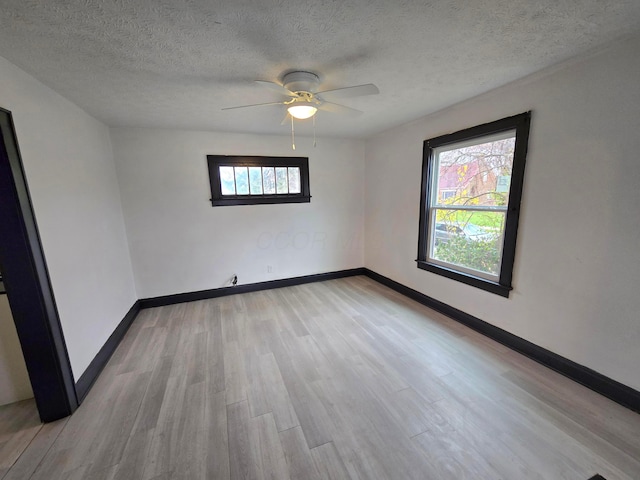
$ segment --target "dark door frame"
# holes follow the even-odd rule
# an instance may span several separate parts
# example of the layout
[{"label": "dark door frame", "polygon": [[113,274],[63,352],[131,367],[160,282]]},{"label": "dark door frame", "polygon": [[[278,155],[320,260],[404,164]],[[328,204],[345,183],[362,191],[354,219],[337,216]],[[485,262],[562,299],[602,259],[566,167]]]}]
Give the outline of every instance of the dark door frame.
[{"label": "dark door frame", "polygon": [[11,112],[0,107],[0,265],[7,294],[40,416],[44,422],[50,422],[69,415],[79,407],[73,375],[37,227],[17,141]]}]

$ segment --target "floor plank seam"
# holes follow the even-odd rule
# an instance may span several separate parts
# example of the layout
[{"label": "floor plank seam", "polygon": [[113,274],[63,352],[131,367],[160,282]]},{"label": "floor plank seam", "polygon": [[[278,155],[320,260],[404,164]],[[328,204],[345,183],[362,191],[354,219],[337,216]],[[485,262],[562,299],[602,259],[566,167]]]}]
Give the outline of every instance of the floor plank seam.
[{"label": "floor plank seam", "polygon": [[[57,439],[62,433],[62,432],[66,426],[66,422],[65,425],[56,436],[54,442],[53,440],[45,452],[40,459],[29,478],[32,478],[35,473],[40,467],[49,453],[53,447]],[[28,445],[21,453],[17,459],[7,471],[2,478],[4,479],[8,475],[18,462],[21,457],[27,452],[29,445],[30,447],[35,440],[37,435],[37,433],[31,440]],[[44,423],[38,431],[39,434],[42,430]]]}]

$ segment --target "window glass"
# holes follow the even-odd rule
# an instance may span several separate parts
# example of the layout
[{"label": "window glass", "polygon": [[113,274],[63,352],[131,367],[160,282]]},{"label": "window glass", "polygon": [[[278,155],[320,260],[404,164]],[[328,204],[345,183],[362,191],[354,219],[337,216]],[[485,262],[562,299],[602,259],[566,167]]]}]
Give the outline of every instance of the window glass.
[{"label": "window glass", "polygon": [[438,176],[437,180],[438,204],[445,202],[450,205],[475,205],[486,206],[507,205],[515,144],[515,130],[498,135],[494,139],[475,145],[452,146],[443,147],[435,150]]},{"label": "window glass", "polygon": [[274,170],[276,170],[276,194],[284,194],[289,193],[288,189],[287,172],[287,167],[278,167]]},{"label": "window glass", "polygon": [[235,187],[234,168],[230,166],[220,166],[219,169],[222,195],[236,195]]},{"label": "window glass", "polygon": [[435,232],[431,239],[429,257],[433,261],[455,265],[465,271],[482,274],[490,278],[497,278],[500,271],[503,237],[504,233],[504,212],[470,212],[462,210],[446,210],[434,209],[436,217]]},{"label": "window glass", "polygon": [[247,195],[250,193],[249,190],[248,171],[247,167],[234,167],[235,171],[236,193],[238,195]]},{"label": "window glass", "polygon": [[262,167],[249,167],[250,192],[253,195],[260,195],[263,193],[262,174]]},{"label": "window glass", "polygon": [[263,167],[264,191],[265,194],[276,194],[275,171],[274,167]]},{"label": "window glass", "polygon": [[300,193],[300,169],[297,167],[288,167],[288,175],[289,193]]},{"label": "window glass", "polygon": [[436,185],[430,213],[436,230],[429,237],[428,260],[445,265],[449,264],[465,272],[475,274],[493,280],[498,280],[501,264],[502,242],[504,234],[506,206],[508,202],[509,184],[502,184],[499,191],[499,179],[511,178],[513,165],[516,131],[511,130],[498,134],[436,148],[433,152],[433,168],[437,175],[434,179]]}]

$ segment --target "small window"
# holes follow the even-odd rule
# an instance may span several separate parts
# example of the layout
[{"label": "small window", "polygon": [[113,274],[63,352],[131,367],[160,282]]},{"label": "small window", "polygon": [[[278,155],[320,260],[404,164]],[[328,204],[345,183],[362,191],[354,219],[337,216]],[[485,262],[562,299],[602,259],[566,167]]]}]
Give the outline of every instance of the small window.
[{"label": "small window", "polygon": [[454,190],[440,190],[440,192],[441,200],[444,202],[451,199],[454,199],[456,195],[456,191]]},{"label": "small window", "polygon": [[300,157],[227,156],[216,155],[207,156],[213,206],[288,203],[299,203],[310,202],[308,163],[308,158]]},{"label": "small window", "polygon": [[530,112],[425,141],[424,147],[422,189],[417,267],[508,297],[511,283],[530,119]]}]

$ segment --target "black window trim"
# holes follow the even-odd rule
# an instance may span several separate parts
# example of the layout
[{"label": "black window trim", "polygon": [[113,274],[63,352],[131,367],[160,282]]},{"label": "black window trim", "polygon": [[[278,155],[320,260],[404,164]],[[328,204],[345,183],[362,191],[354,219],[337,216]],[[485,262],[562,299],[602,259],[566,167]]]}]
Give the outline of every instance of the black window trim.
[{"label": "black window trim", "polygon": [[[213,206],[255,205],[266,204],[299,203],[309,203],[311,198],[309,183],[309,176],[308,157],[247,156],[225,155],[207,155],[211,192],[212,196],[210,200]],[[300,167],[300,180],[301,192],[294,194],[271,194],[249,195],[222,195],[219,168],[221,166],[238,166],[287,167]]]},{"label": "black window trim", "polygon": [[[424,141],[419,228],[417,267],[507,298],[512,288],[512,281],[516,242],[520,211],[531,115],[531,111],[437,137]],[[433,155],[434,149],[443,146],[516,129],[516,136],[511,183],[506,219],[501,268],[498,282],[475,276],[431,263],[427,262],[427,245],[428,239],[430,200],[429,189],[432,182],[434,160]]]}]

